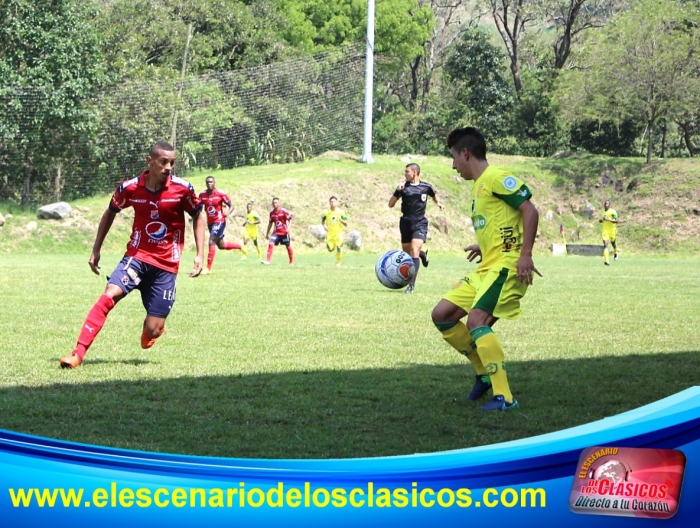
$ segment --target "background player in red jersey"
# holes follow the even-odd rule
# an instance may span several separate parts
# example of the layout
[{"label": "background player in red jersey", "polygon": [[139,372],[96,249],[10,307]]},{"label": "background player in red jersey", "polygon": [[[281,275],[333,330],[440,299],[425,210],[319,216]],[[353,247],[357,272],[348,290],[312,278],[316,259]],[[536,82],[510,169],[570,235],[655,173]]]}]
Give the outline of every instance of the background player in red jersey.
[{"label": "background player in red jersey", "polygon": [[153,144],[146,159],[148,168],[138,176],[123,182],[117,187],[106,210],[102,216],[88,263],[92,271],[99,275],[100,250],[117,214],[127,207],[135,208],[132,232],[125,256],[108,279],[106,290],[89,311],[72,354],[60,359],[61,368],[75,368],[81,364],[87,351],[104,325],[108,314],[118,301],[135,289],[139,289],[146,312],[141,339],[142,349],[150,348],[164,331],[165,321],[175,301],[175,283],[184,244],[185,211],[193,217],[193,229],[197,253],[190,276],[195,277],[201,273],[204,245],[204,218],[200,215],[202,206],[192,186],[185,180],[173,175],[176,155],[171,145],[162,141]]},{"label": "background player in red jersey", "polygon": [[[244,257],[247,257],[247,251],[244,246],[238,244],[225,242],[223,241],[226,224],[226,218],[233,212],[232,202],[226,193],[216,188],[215,183],[215,178],[210,176],[206,178],[206,190],[199,193],[199,198],[202,203],[207,215],[207,222],[210,235],[209,242],[209,250],[207,260],[207,266],[202,271],[201,275],[207,275],[211,271],[216,252],[217,247],[223,250],[230,250],[237,249],[242,251]],[[226,210],[222,209],[225,204]]]},{"label": "background player in red jersey", "polygon": [[[289,264],[293,265],[293,253],[289,231],[289,228],[291,224],[292,216],[290,212],[280,206],[279,198],[275,197],[272,201],[272,205],[273,209],[270,213],[266,236],[269,240],[266,260],[260,262],[268,266],[271,261],[274,246],[281,244],[286,245],[289,258]],[[274,230],[271,237],[270,232],[274,225]]]}]

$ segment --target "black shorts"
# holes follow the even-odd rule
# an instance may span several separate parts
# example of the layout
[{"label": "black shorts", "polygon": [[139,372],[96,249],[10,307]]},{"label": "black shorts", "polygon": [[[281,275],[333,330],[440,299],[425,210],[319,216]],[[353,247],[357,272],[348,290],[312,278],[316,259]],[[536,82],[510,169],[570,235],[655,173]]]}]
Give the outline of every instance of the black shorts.
[{"label": "black shorts", "polygon": [[289,234],[282,235],[280,234],[272,234],[269,239],[269,243],[276,246],[282,244],[288,247],[291,243],[291,239]]},{"label": "black shorts", "polygon": [[428,220],[424,217],[412,218],[414,217],[401,217],[400,220],[399,227],[401,235],[401,244],[410,243],[412,239],[419,239],[425,242],[426,240],[428,229]]}]

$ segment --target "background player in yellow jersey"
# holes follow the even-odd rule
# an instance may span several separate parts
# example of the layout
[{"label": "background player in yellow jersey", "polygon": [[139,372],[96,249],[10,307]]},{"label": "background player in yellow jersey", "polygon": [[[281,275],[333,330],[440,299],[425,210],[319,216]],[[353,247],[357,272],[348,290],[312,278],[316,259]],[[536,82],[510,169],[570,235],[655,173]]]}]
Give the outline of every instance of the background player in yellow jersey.
[{"label": "background player in yellow jersey", "polygon": [[[491,328],[499,318],[516,318],[521,314],[520,301],[532,283],[534,272],[541,276],[532,259],[532,250],[538,226],[539,213],[530,200],[532,195],[528,187],[509,171],[489,165],[486,158],[486,143],[482,134],[473,127],[454,129],[448,136],[447,143],[453,158],[453,167],[464,179],[473,181],[471,192],[471,215],[478,243],[465,248],[469,262],[479,258],[477,269],[455,285],[433,309],[432,320],[447,342],[470,360],[476,371],[476,382],[468,396],[469,401],[480,399],[492,388],[494,397],[480,409],[503,411],[516,408],[518,404],[511,393],[506,374],[503,348]],[[460,321],[466,316],[466,325]]]},{"label": "background player in yellow jersey", "polygon": [[602,239],[604,247],[604,261],[605,265],[609,265],[609,246],[612,245],[614,252],[614,260],[618,261],[618,250],[616,244],[616,233],[618,221],[617,212],[613,209],[610,208],[610,201],[605,201],[603,214],[599,222],[602,223]]},{"label": "background player in yellow jersey", "polygon": [[254,202],[250,201],[246,206],[245,221],[243,225],[245,227],[243,243],[245,246],[249,240],[252,240],[257,252],[259,261],[262,259],[262,254],[261,249],[258,243],[259,227],[261,220],[260,216],[253,209]]},{"label": "background player in yellow jersey", "polygon": [[336,251],[336,267],[340,268],[343,254],[344,233],[344,229],[348,224],[348,220],[343,210],[338,208],[338,198],[332,195],[329,200],[330,209],[322,214],[322,224],[326,232],[326,247],[329,252]]}]

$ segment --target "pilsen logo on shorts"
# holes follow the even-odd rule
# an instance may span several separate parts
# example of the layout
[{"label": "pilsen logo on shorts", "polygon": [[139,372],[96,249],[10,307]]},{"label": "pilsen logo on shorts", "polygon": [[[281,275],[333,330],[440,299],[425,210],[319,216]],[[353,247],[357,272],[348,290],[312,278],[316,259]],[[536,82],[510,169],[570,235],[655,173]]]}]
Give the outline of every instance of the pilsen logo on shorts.
[{"label": "pilsen logo on shorts", "polygon": [[681,489],[686,462],[685,454],[679,450],[614,447],[591,447],[581,452],[569,499],[569,508],[576,513],[665,519],[674,515],[678,509]]},{"label": "pilsen logo on shorts", "polygon": [[151,192],[145,186],[147,170],[140,175],[125,181],[117,187],[110,202],[110,210],[117,213],[128,207],[134,207],[134,218],[131,239],[127,246],[126,255],[169,272],[177,273],[184,244],[185,212],[195,217],[201,211],[202,205],[189,182],[176,176],[168,176],[162,189],[157,192]]}]

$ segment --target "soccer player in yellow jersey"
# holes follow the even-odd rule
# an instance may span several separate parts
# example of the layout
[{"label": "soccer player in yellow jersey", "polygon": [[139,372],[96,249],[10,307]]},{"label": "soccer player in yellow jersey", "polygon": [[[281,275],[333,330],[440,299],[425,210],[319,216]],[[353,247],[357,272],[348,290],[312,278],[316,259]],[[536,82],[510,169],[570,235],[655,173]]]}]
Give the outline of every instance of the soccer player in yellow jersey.
[{"label": "soccer player in yellow jersey", "polygon": [[[494,397],[480,409],[485,410],[504,411],[517,408],[518,403],[511,393],[506,374],[503,349],[492,328],[499,318],[516,318],[521,314],[520,301],[533,281],[533,274],[541,275],[533,263],[532,250],[538,226],[539,213],[530,200],[532,194],[524,182],[505,169],[489,166],[486,157],[486,143],[482,134],[473,127],[454,129],[447,138],[447,145],[453,157],[453,167],[463,179],[472,181],[470,207],[477,243],[465,248],[469,262],[479,257],[477,269],[457,283],[433,309],[432,320],[447,342],[470,360],[476,372],[476,382],[468,396],[469,401],[480,399],[492,388]],[[460,320],[467,316],[466,325]]]},{"label": "soccer player in yellow jersey", "polygon": [[344,229],[348,224],[348,220],[343,210],[338,208],[338,198],[332,195],[329,201],[330,209],[322,214],[322,224],[326,232],[326,247],[329,252],[336,251],[336,267],[340,269],[343,253],[344,233]]},{"label": "soccer player in yellow jersey", "polygon": [[252,240],[257,252],[259,260],[262,260],[262,254],[261,249],[258,243],[258,227],[261,223],[261,219],[257,212],[253,211],[253,201],[250,201],[246,206],[245,222],[243,224],[244,228],[245,226],[243,244],[246,245],[250,239]]},{"label": "soccer player in yellow jersey", "polygon": [[599,222],[602,223],[602,239],[604,247],[604,261],[605,265],[609,265],[609,246],[612,245],[614,252],[614,260],[618,261],[618,250],[616,244],[616,233],[618,221],[617,212],[613,209],[610,208],[610,201],[605,201],[604,206],[604,211]]}]

